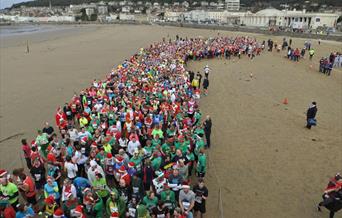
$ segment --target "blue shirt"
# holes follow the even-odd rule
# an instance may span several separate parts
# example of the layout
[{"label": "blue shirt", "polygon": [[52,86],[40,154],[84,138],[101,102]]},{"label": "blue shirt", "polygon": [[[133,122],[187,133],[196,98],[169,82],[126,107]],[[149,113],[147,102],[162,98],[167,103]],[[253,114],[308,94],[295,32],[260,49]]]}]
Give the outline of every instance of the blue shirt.
[{"label": "blue shirt", "polygon": [[55,192],[54,188],[57,187],[58,187],[58,186],[57,182],[53,182],[53,184],[51,187],[48,183],[44,185],[44,191],[49,195],[47,196],[51,196],[52,195],[55,199],[59,199],[60,197],[60,196],[59,192]]},{"label": "blue shirt", "polygon": [[77,193],[80,197],[82,193],[82,191],[86,188],[92,187],[91,186],[89,182],[86,178],[80,177],[78,177],[74,179],[73,183],[75,186],[77,190]]},{"label": "blue shirt", "polygon": [[28,207],[26,211],[22,212],[18,211],[16,214],[16,218],[25,218],[27,216],[34,217],[35,215],[35,214],[32,208],[30,207]]}]

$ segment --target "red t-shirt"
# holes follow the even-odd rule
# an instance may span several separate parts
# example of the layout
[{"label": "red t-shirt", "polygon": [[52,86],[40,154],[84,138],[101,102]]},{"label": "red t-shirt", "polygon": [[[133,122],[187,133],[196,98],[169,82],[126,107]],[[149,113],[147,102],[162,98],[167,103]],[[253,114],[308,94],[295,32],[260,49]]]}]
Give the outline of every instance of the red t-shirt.
[{"label": "red t-shirt", "polygon": [[12,206],[9,206],[5,208],[4,211],[4,217],[7,218],[14,218],[16,217],[16,213]]},{"label": "red t-shirt", "polygon": [[31,149],[29,145],[27,144],[23,145],[22,144],[22,149],[24,152],[24,157],[26,158],[30,158],[31,154]]},{"label": "red t-shirt", "polygon": [[35,194],[35,185],[31,178],[32,177],[26,176],[26,178],[23,182],[23,184],[27,185],[29,188],[28,192],[25,193],[26,197],[33,197]]}]

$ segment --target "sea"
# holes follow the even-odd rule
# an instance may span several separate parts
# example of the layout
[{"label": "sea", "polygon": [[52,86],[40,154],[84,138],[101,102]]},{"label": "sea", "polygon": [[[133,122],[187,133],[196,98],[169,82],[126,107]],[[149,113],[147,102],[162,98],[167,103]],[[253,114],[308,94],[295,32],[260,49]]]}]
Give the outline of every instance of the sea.
[{"label": "sea", "polygon": [[68,26],[70,27],[63,25],[50,25],[32,24],[22,24],[18,25],[4,25],[0,26],[0,37],[7,37],[24,35],[29,34],[33,34],[46,32],[50,32],[62,30],[67,29],[72,27]]}]

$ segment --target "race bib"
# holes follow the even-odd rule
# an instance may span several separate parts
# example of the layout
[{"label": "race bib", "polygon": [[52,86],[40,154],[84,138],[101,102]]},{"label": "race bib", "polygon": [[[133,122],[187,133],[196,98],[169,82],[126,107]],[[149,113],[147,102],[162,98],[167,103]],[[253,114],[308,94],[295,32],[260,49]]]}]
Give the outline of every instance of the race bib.
[{"label": "race bib", "polygon": [[38,181],[40,181],[41,177],[41,174],[35,174],[34,177],[35,175],[35,180]]},{"label": "race bib", "polygon": [[134,208],[129,208],[129,211],[128,212],[130,217],[135,217],[136,213],[136,209]]},{"label": "race bib", "polygon": [[139,192],[139,188],[137,187],[133,187],[133,193],[135,194]]},{"label": "race bib", "polygon": [[196,202],[200,204],[202,203],[202,197],[200,196],[196,196],[195,199]]},{"label": "race bib", "polygon": [[165,218],[165,214],[157,214],[157,218]]},{"label": "race bib", "polygon": [[188,202],[183,201],[182,203],[183,207],[187,210],[190,206],[190,203]]}]

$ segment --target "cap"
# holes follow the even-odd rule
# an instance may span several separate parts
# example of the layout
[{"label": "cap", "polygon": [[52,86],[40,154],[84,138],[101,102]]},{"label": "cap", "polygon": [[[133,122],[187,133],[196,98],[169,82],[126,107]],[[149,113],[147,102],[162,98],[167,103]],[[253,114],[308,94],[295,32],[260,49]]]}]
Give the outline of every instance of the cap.
[{"label": "cap", "polygon": [[46,204],[53,204],[55,200],[53,196],[49,196],[44,200]]},{"label": "cap", "polygon": [[63,216],[64,214],[63,210],[59,208],[57,209],[56,209],[53,215],[53,218],[59,218]]},{"label": "cap", "polygon": [[119,156],[117,158],[116,156],[116,161],[120,163],[123,161],[123,157]]},{"label": "cap", "polygon": [[84,213],[83,212],[83,206],[82,205],[78,205],[77,207],[76,205],[75,212],[75,213],[80,214]]},{"label": "cap", "polygon": [[111,153],[107,153],[107,158],[112,158],[113,157]]},{"label": "cap", "polygon": [[190,189],[190,187],[188,183],[187,182],[183,182],[182,185],[182,189]]},{"label": "cap", "polygon": [[135,165],[135,163],[133,162],[129,162],[128,165],[128,167],[134,167]]},{"label": "cap", "polygon": [[119,170],[120,173],[124,173],[126,170],[124,166],[125,165],[122,165]]},{"label": "cap", "polygon": [[7,171],[3,169],[0,169],[0,177],[4,177],[7,173]]},{"label": "cap", "polygon": [[112,214],[111,212],[110,218],[119,218],[119,213],[117,212],[113,212]]}]

